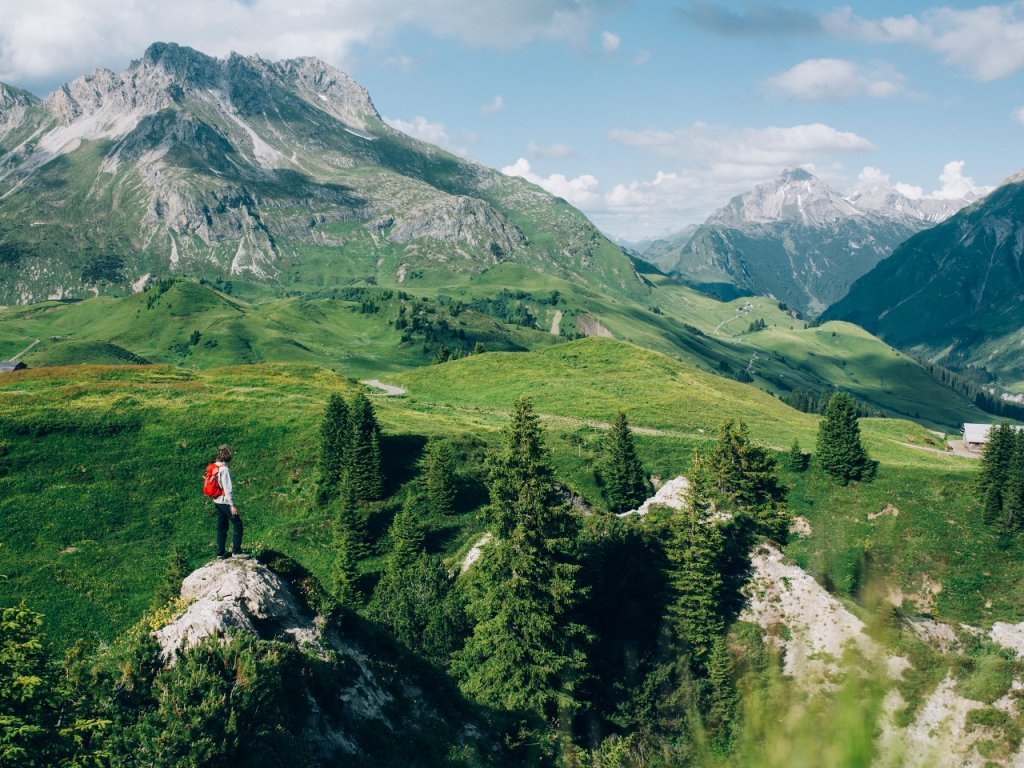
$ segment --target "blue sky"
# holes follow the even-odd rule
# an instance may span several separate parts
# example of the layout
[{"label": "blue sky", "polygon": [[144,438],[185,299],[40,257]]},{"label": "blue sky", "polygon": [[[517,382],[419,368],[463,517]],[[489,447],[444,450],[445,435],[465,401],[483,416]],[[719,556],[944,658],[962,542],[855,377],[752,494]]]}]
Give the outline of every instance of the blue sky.
[{"label": "blue sky", "polygon": [[153,40],[180,42],[218,56],[233,51],[275,58],[314,54],[341,68],[368,88],[379,111],[394,125],[482,163],[525,176],[573,202],[613,237],[635,240],[671,232],[701,219],[736,194],[792,165],[805,165],[843,191],[863,178],[883,179],[914,195],[948,194],[995,185],[1024,165],[1024,2],[944,5],[927,2],[882,3],[774,3],[740,0],[687,0],[639,3],[616,0],[419,0],[178,0],[173,4],[143,0],[0,0],[0,79],[44,95],[59,83],[102,65],[120,71]]}]

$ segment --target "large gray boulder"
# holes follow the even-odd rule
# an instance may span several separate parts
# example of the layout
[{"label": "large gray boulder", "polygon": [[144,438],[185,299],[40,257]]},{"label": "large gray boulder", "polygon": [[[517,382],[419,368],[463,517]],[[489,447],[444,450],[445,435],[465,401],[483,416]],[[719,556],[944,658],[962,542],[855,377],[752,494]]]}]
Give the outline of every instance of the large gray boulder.
[{"label": "large gray boulder", "polygon": [[193,572],[182,582],[181,597],[187,606],[174,620],[154,633],[166,661],[172,663],[179,652],[211,636],[222,637],[239,632],[248,632],[264,639],[287,641],[322,654],[323,650],[315,617],[303,608],[283,579],[255,560],[234,558],[214,561]]}]

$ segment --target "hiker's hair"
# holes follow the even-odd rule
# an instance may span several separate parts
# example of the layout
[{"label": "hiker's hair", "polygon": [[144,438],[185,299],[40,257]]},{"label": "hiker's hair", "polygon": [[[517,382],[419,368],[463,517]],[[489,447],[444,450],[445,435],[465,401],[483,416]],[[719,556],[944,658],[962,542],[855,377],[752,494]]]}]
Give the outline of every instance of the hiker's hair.
[{"label": "hiker's hair", "polygon": [[230,462],[233,456],[233,452],[230,446],[226,445],[220,445],[217,450],[216,461]]}]

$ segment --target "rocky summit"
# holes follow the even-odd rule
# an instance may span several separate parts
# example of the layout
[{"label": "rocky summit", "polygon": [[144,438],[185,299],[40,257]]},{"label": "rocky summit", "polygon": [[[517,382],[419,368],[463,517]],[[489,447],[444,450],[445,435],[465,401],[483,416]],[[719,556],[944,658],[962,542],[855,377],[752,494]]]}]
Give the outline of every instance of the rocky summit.
[{"label": "rocky summit", "polygon": [[366,276],[397,284],[431,273],[474,274],[508,261],[619,293],[641,293],[645,288],[626,257],[571,206],[536,187],[406,136],[383,122],[366,90],[344,73],[311,57],[274,62],[235,54],[221,60],[175,44],[154,44],[121,74],[101,69],[64,85],[42,101],[23,91],[0,84],[0,304],[140,290],[148,280],[174,273],[311,290]]}]

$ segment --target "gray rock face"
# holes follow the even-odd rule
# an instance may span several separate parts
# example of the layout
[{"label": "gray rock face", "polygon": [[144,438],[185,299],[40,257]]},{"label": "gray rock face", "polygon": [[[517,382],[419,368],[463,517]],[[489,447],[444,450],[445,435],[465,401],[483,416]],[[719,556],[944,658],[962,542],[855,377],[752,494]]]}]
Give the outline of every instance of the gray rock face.
[{"label": "gray rock face", "polygon": [[314,617],[303,610],[284,580],[254,560],[233,559],[214,561],[190,574],[182,583],[181,598],[189,602],[184,612],[167,625],[153,633],[166,660],[171,664],[179,652],[211,636],[218,637],[241,631],[251,633],[265,639],[283,640],[323,653]]},{"label": "gray rock face", "polygon": [[417,238],[424,237],[446,243],[459,243],[479,247],[491,247],[495,262],[500,260],[501,256],[510,253],[520,245],[524,239],[520,231],[511,222],[483,200],[461,196],[454,196],[437,200],[404,213],[394,224],[388,236],[389,242],[404,243]]}]

